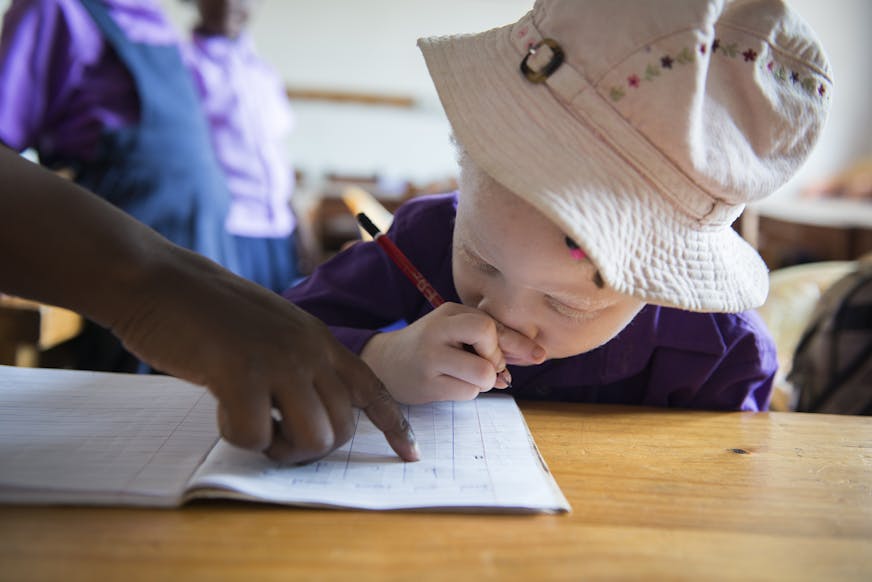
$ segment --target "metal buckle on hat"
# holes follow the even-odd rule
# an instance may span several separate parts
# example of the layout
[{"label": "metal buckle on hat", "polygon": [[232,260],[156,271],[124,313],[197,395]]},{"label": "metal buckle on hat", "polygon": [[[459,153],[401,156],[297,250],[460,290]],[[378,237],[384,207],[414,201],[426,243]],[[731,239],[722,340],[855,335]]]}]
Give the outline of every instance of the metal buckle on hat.
[{"label": "metal buckle on hat", "polygon": [[[554,40],[550,38],[545,38],[532,46],[521,62],[520,66],[520,70],[529,81],[536,84],[543,83],[555,72],[564,61],[565,55],[561,46]],[[531,69],[527,63],[528,59],[535,54],[543,45],[547,47],[551,50],[551,57],[548,63],[538,71]]]}]

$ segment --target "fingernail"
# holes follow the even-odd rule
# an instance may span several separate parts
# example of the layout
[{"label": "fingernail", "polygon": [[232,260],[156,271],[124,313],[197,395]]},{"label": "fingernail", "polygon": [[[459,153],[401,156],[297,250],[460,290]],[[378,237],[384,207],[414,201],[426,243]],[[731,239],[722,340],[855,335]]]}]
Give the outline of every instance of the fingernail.
[{"label": "fingernail", "polygon": [[405,417],[403,418],[406,430],[407,441],[411,444],[412,453],[415,458],[410,461],[417,461],[421,459],[421,452],[413,429],[411,425]]},{"label": "fingernail", "polygon": [[421,460],[421,447],[418,446],[418,439],[415,435],[415,431],[411,429],[413,425],[409,424],[409,440],[412,441],[412,454],[416,456],[414,460],[419,461]]},{"label": "fingernail", "polygon": [[512,377],[510,373],[506,367],[498,373],[498,376],[509,388],[512,387]]},{"label": "fingernail", "polygon": [[417,442],[413,442],[412,445],[412,450],[414,457],[413,461],[419,461],[422,457],[421,452],[419,446]]},{"label": "fingernail", "polygon": [[534,360],[539,360],[544,358],[546,354],[545,350],[541,347],[537,346],[532,352],[532,356]]}]

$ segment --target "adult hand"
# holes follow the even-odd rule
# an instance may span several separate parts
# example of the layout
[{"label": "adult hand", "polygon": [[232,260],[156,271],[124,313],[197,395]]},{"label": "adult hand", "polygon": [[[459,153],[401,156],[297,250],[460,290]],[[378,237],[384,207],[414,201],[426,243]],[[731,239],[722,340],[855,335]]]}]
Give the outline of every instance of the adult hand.
[{"label": "adult hand", "polygon": [[161,260],[156,271],[139,287],[133,309],[125,310],[109,325],[128,350],[160,370],[210,388],[219,401],[218,421],[222,436],[237,446],[265,452],[271,458],[288,462],[309,462],[327,454],[350,439],[355,425],[353,407],[361,408],[386,437],[390,445],[405,461],[417,460],[419,456],[412,429],[377,376],[357,357],[336,341],[323,323],[276,294],[237,277],[205,259],[177,247],[170,249],[174,260]]},{"label": "adult hand", "polygon": [[209,388],[219,400],[219,428],[231,443],[261,451],[278,460],[308,462],[328,453],[348,440],[354,428],[353,407],[360,407],[385,434],[391,446],[406,461],[418,460],[419,455],[411,428],[377,377],[356,357],[334,340],[323,324],[274,293],[238,277],[205,258],[173,244],[103,200],[0,146],[0,289],[11,294],[72,309],[113,330],[128,349],[155,368]]}]

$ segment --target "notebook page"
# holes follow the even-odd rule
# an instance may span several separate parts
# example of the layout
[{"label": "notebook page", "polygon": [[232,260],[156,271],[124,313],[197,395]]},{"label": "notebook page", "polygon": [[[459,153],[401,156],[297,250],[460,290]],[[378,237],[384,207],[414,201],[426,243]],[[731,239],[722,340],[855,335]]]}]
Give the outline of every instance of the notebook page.
[{"label": "notebook page", "polygon": [[351,441],[324,459],[305,466],[289,466],[269,461],[260,455],[241,450],[221,440],[192,479],[192,488],[215,488],[235,491],[240,497],[289,504],[384,510],[391,509],[453,509],[504,511],[567,511],[569,506],[540,457],[518,407],[510,396],[483,395],[471,402],[452,402],[403,407],[415,432],[422,454],[422,460],[415,463],[403,463],[390,448],[381,432],[376,429],[363,413],[357,413],[356,431]]},{"label": "notebook page", "polygon": [[215,416],[215,401],[206,390],[168,376],[150,376],[47,369],[31,369],[0,366],[0,501],[11,502],[174,505],[179,504],[187,481],[218,438]]}]

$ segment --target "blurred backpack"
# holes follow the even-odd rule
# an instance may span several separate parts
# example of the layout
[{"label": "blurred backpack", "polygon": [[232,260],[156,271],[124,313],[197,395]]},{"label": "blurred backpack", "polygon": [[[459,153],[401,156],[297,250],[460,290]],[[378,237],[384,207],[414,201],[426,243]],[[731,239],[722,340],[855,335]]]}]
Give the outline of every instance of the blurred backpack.
[{"label": "blurred backpack", "polygon": [[797,395],[794,409],[801,412],[872,415],[872,256],[868,255],[859,261],[857,269],[840,279],[823,293],[795,350],[792,368],[787,378],[794,386]]}]

